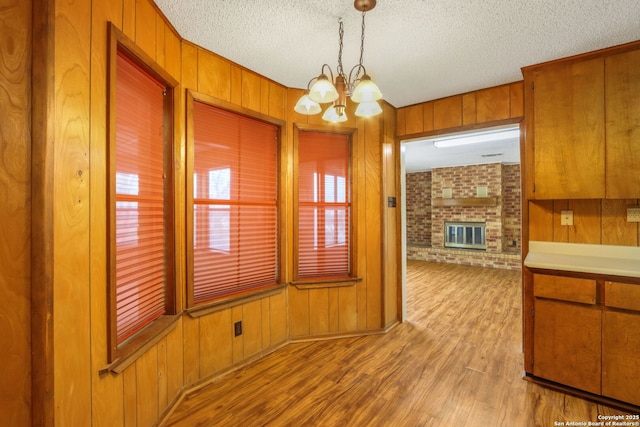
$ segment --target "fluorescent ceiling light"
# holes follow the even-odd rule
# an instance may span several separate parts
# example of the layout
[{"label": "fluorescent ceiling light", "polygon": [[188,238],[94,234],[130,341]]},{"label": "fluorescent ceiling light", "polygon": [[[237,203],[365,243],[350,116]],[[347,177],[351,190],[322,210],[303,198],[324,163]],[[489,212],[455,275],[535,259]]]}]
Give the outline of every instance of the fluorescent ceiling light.
[{"label": "fluorescent ceiling light", "polygon": [[511,128],[493,131],[488,131],[455,135],[434,139],[433,143],[436,148],[445,148],[477,143],[490,142],[510,139],[519,138],[520,132],[519,127]]}]

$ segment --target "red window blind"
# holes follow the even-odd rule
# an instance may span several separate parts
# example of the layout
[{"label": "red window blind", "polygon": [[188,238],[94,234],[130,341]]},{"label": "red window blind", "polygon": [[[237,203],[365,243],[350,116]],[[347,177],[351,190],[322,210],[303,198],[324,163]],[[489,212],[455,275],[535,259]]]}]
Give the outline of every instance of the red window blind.
[{"label": "red window blind", "polygon": [[194,125],[194,186],[193,219],[194,223],[193,268],[194,303],[200,303],[224,296],[276,283],[277,275],[277,126],[200,102],[194,101],[193,121]]},{"label": "red window blind", "polygon": [[118,51],[117,60],[116,93],[116,131],[115,164],[115,188],[116,300],[117,342],[121,343],[165,313],[165,289],[167,278],[168,243],[165,230],[171,225],[167,223],[166,201],[167,185],[164,154],[166,150],[164,138],[164,86]]},{"label": "red window blind", "polygon": [[349,135],[302,131],[299,133],[298,210],[298,278],[331,277],[343,277],[350,275],[350,187],[349,164]]}]

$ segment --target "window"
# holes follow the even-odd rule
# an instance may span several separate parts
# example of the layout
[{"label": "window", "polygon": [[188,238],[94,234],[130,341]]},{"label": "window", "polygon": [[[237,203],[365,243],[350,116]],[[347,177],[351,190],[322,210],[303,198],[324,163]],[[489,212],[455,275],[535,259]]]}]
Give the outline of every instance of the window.
[{"label": "window", "polygon": [[276,125],[223,109],[199,100],[191,100],[193,107],[192,127],[193,133],[193,168],[189,173],[193,178],[193,201],[191,205],[193,226],[192,241],[190,245],[190,273],[189,305],[192,306],[276,284],[278,279],[278,272],[277,147],[279,130]]},{"label": "window", "polygon": [[125,349],[138,333],[166,315],[175,314],[175,297],[173,217],[172,104],[173,85],[135,57],[131,50],[118,43],[113,46],[110,86],[109,206],[109,295],[109,360],[113,361],[131,352]]},{"label": "window", "polygon": [[350,219],[351,215],[349,166],[350,154],[349,135],[307,131],[300,131],[298,141],[298,248],[297,279],[306,279],[324,277],[349,277],[351,272],[350,257]]}]

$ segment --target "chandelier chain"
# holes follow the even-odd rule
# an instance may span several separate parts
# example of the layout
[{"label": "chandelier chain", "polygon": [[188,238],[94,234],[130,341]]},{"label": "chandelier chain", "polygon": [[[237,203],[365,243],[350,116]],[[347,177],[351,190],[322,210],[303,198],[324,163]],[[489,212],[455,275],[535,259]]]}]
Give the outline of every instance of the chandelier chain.
[{"label": "chandelier chain", "polygon": [[343,67],[342,63],[343,41],[344,30],[343,27],[343,22],[341,18],[339,21],[339,48],[338,59],[337,74],[340,75],[344,75]]},{"label": "chandelier chain", "polygon": [[[359,61],[359,65],[362,66],[363,62],[364,45],[365,35],[365,10],[363,10],[362,15],[361,37],[360,56]],[[359,72],[356,76],[356,80],[357,79]]]}]

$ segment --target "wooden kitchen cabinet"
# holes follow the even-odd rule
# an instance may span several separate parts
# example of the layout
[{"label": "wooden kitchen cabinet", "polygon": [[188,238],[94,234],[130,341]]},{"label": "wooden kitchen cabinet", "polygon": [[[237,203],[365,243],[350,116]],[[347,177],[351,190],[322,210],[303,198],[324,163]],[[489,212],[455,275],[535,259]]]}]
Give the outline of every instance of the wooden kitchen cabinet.
[{"label": "wooden kitchen cabinet", "polygon": [[550,381],[594,394],[634,405],[640,405],[640,320],[640,284],[621,283],[594,278],[581,278],[534,273],[532,290],[533,302],[533,344],[529,347],[525,342],[525,348],[531,348],[533,353],[532,373],[536,378]]},{"label": "wooden kitchen cabinet", "polygon": [[604,57],[587,60],[561,61],[524,71],[525,78],[526,132],[527,144],[533,144],[533,156],[534,188],[533,196],[537,199],[546,199],[605,198],[605,124]]},{"label": "wooden kitchen cabinet", "polygon": [[640,151],[637,146],[640,139],[640,41],[579,56],[523,68],[525,95],[525,193],[529,199],[640,199]]},{"label": "wooden kitchen cabinet", "polygon": [[608,56],[605,60],[606,115],[606,198],[640,198],[640,49]]},{"label": "wooden kitchen cabinet", "polygon": [[605,285],[605,305],[608,309],[603,312],[602,345],[603,351],[602,358],[602,394],[616,399],[640,405],[640,342],[640,285],[627,284],[607,281]]},{"label": "wooden kitchen cabinet", "polygon": [[634,404],[640,406],[640,312],[635,314],[615,311],[605,311],[603,318],[603,337],[602,344],[603,348],[602,363],[602,394],[609,397]]},{"label": "wooden kitchen cabinet", "polygon": [[534,375],[552,381],[590,392],[596,394],[600,394],[601,386],[600,380],[601,370],[601,311],[588,306],[582,306],[551,300],[537,299],[535,303],[534,348]]},{"label": "wooden kitchen cabinet", "polygon": [[594,280],[578,279],[556,276],[534,275],[534,332],[533,355],[533,374],[538,377],[597,394],[601,392],[601,374],[602,352],[601,345],[602,323],[602,311],[595,306],[596,283]]}]

